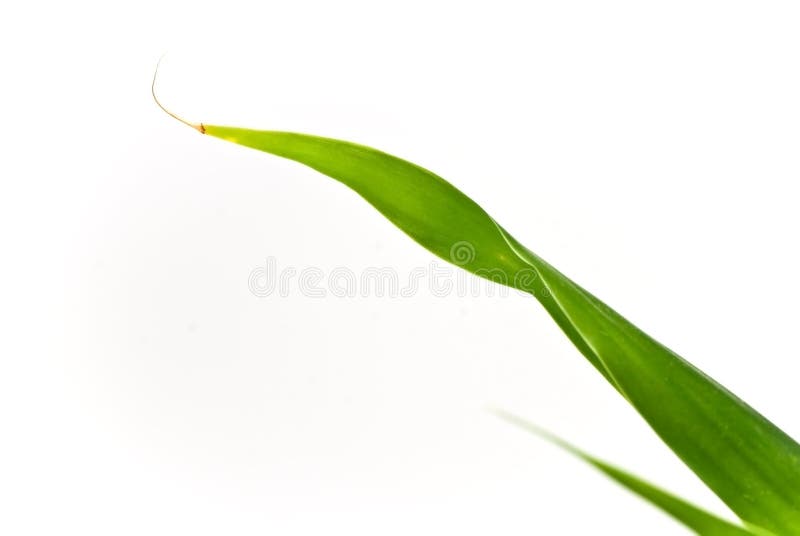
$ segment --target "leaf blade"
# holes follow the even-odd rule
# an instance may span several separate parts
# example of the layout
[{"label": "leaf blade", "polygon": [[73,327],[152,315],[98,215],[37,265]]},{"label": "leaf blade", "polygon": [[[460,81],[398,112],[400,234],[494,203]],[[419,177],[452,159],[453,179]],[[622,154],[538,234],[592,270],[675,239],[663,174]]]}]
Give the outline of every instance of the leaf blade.
[{"label": "leaf blade", "polygon": [[688,502],[626,471],[614,466],[579,449],[573,445],[517,416],[501,410],[491,410],[492,413],[501,419],[536,435],[546,440],[581,459],[636,495],[660,509],[698,534],[706,536],[738,536],[749,535],[768,536],[768,532],[755,528],[748,528],[736,525]]},{"label": "leaf blade", "polygon": [[[506,277],[502,283],[525,291],[536,297],[586,359],[631,403],[665,443],[743,520],[779,533],[800,532],[800,446],[775,425],[710,378],[646,334],[519,243],[471,199],[442,178],[414,164],[375,149],[343,141],[300,134],[204,125],[207,134],[303,163],[349,186],[413,239],[439,257],[487,279],[498,273]],[[475,253],[466,265],[452,257],[453,245],[467,241]],[[533,274],[522,283],[519,273]]]}]

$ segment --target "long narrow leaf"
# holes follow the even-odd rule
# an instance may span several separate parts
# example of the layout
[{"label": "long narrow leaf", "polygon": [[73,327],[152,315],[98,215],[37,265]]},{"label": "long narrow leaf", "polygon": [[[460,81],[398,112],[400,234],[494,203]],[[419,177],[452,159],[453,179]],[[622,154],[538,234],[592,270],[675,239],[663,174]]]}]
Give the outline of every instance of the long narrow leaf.
[{"label": "long narrow leaf", "polygon": [[637,410],[666,444],[743,520],[781,534],[800,534],[800,445],[741,400],[642,331],[517,242],[477,204],[445,180],[416,165],[374,149],[352,143],[302,134],[202,125],[198,128],[207,134],[303,163],[351,187],[405,233],[437,256],[479,275],[531,293],[537,298],[583,355]]},{"label": "long narrow leaf", "polygon": [[751,535],[766,536],[770,533],[760,529],[741,527],[714,515],[619,468],[592,456],[565,441],[517,416],[501,410],[491,410],[494,414],[502,419],[537,435],[549,441],[588,463],[630,491],[659,508],[698,534],[705,536],[736,536]]}]

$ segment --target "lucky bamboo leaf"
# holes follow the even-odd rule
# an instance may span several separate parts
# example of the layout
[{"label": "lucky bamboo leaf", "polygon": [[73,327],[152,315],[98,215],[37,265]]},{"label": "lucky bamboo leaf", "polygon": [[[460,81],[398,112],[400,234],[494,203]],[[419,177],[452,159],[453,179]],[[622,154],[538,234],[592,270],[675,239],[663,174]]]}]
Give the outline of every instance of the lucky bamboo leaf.
[{"label": "lucky bamboo leaf", "polygon": [[[432,253],[477,275],[526,291],[536,297],[589,362],[629,401],[667,445],[743,520],[781,534],[800,533],[800,445],[729,391],[652,338],[519,243],[472,200],[442,178],[414,164],[371,148],[348,142],[303,134],[208,125],[200,125],[199,130],[209,135],[303,163],[353,189],[404,232]],[[459,248],[468,252],[459,256]]]},{"label": "lucky bamboo leaf", "polygon": [[491,410],[494,414],[502,419],[537,435],[549,441],[588,463],[630,491],[659,508],[698,534],[705,536],[740,536],[747,535],[768,536],[772,533],[755,527],[744,528],[718,517],[640,478],[584,452],[571,444],[513,414],[500,410]]},{"label": "lucky bamboo leaf", "polygon": [[743,520],[781,534],[800,534],[800,446],[786,434],[723,387],[646,334],[519,243],[472,200],[442,178],[414,164],[369,147],[338,140],[301,134],[189,123],[164,110],[202,133],[300,162],[349,186],[393,223],[430,252],[477,275],[527,292],[536,297],[587,360],[629,401],[668,446]]}]

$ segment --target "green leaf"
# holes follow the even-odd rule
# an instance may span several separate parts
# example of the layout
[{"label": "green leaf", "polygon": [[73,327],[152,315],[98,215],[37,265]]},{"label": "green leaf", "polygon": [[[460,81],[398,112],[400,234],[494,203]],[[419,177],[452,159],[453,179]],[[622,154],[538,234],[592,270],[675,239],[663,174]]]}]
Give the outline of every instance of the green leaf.
[{"label": "green leaf", "polygon": [[195,127],[210,135],[302,163],[341,182],[353,189],[399,228],[432,253],[475,274],[526,291],[536,297],[589,362],[634,406],[664,442],[743,520],[781,534],[800,534],[800,446],[780,429],[713,380],[649,336],[516,241],[477,204],[445,180],[416,165],[377,150],[347,142],[302,134],[206,125]]},{"label": "green leaf", "polygon": [[590,455],[561,439],[513,414],[500,410],[490,410],[498,417],[537,435],[560,447],[588,463],[624,487],[665,512],[698,534],[708,536],[732,536],[753,535],[766,536],[770,533],[762,529],[741,527],[714,515],[627,472]]}]

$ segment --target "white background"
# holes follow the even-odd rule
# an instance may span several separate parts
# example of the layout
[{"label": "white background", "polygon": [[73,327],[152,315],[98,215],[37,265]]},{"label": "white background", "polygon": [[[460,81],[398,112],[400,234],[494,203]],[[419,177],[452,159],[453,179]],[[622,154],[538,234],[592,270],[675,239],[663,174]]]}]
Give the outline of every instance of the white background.
[{"label": "white background", "polygon": [[487,415],[486,405],[506,408],[724,515],[726,511],[569,344],[535,301],[521,297],[436,297],[423,288],[412,298],[254,297],[247,289],[248,274],[272,255],[282,267],[393,267],[403,275],[433,259],[345,187],[298,165],[200,135],[159,112],[149,96],[150,75],[162,52],[161,99],[195,121],[301,131],[353,140],[389,151],[434,170],[470,194],[525,244],[748,401],[797,438],[800,434],[797,409],[798,197],[800,122],[800,13],[793,2],[520,2],[466,3],[407,2],[181,2],[91,3],[78,1],[7,4],[0,9],[2,308],[0,363],[0,531],[4,534],[183,534],[370,535],[681,534],[681,527],[572,457]]}]

